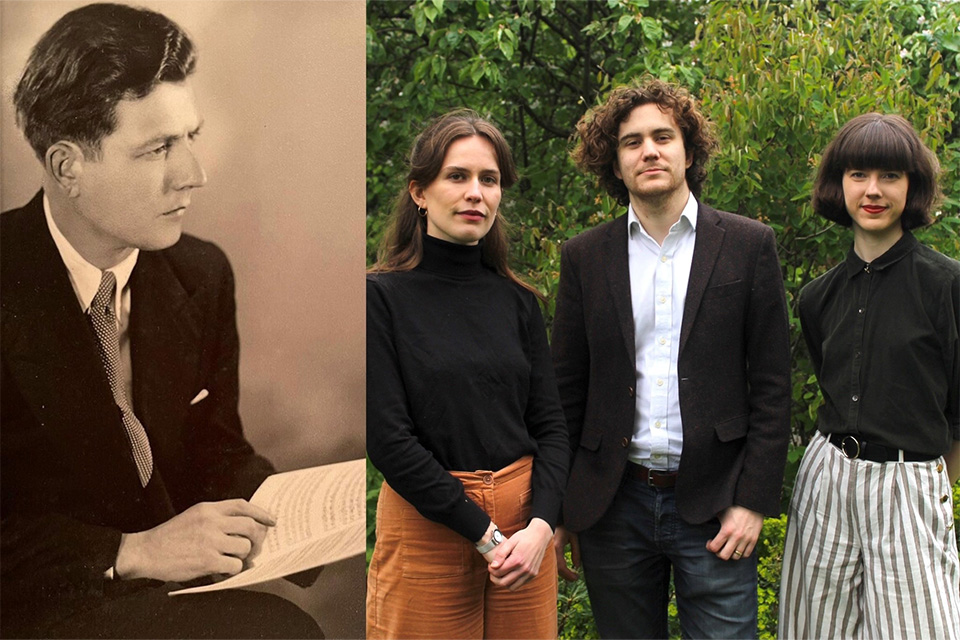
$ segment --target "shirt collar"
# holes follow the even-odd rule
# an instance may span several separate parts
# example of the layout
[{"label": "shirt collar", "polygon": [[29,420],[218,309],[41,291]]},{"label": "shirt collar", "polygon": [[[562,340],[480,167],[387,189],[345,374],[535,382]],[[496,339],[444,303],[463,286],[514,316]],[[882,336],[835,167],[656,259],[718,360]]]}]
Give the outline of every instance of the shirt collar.
[{"label": "shirt collar", "polygon": [[[677,227],[682,221],[686,220],[687,228],[695,232],[698,218],[698,202],[691,191],[678,221],[672,228],[676,228],[681,232],[685,227]],[[640,221],[633,207],[629,203],[627,216],[628,232],[628,236],[633,229],[638,229],[642,234],[647,234]]]},{"label": "shirt collar", "polygon": [[[905,230],[900,239],[883,254],[869,263],[870,271],[881,271],[896,263],[914,250],[919,243],[910,231]],[[845,259],[847,278],[851,278],[859,273],[864,272],[868,264],[858,256],[852,245]]]},{"label": "shirt collar", "polygon": [[[69,276],[82,309],[86,312],[99,288],[102,275],[102,271],[82,257],[58,228],[52,216],[48,199],[45,193],[43,199],[44,213],[48,228],[63,261],[68,270]],[[118,264],[108,269],[114,273],[117,283],[114,309],[121,310],[121,296],[124,289],[136,264],[140,249],[135,249],[125,259]]]}]

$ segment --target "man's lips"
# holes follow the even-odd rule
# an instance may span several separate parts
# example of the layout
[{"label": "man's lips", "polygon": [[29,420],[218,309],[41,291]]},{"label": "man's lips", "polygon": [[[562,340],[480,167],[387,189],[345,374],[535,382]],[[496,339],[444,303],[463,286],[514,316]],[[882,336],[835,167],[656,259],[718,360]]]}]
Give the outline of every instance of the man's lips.
[{"label": "man's lips", "polygon": [[161,215],[166,216],[181,215],[186,209],[187,205],[181,206],[166,212]]},{"label": "man's lips", "polygon": [[641,175],[661,172],[666,170],[665,168],[659,167],[650,167],[641,171]]}]

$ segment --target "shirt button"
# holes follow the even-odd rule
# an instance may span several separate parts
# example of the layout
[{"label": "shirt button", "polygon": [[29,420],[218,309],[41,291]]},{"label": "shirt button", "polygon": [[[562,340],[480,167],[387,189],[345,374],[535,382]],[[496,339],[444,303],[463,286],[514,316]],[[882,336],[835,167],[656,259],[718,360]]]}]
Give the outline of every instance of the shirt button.
[{"label": "shirt button", "polygon": [[941,503],[946,503],[950,498],[950,496],[946,494],[941,497]]},{"label": "shirt button", "polygon": [[661,296],[658,300],[659,304],[664,304],[666,300],[665,296]]},{"label": "shirt button", "polygon": [[659,386],[663,386],[664,383],[663,379],[658,379],[656,383],[658,387]]},{"label": "shirt button", "polygon": [[621,441],[621,445],[624,449],[625,448],[629,445],[629,441],[628,438],[624,437],[623,437]]},{"label": "shirt button", "polygon": [[861,314],[865,311],[864,310],[863,308],[859,308],[858,311],[859,314]]},{"label": "shirt button", "polygon": [[944,465],[941,463],[937,465],[937,472],[939,473],[943,471]]},{"label": "shirt button", "polygon": [[858,402],[859,398],[859,396],[857,395],[853,395],[852,397],[852,401],[854,402]]},{"label": "shirt button", "polygon": [[656,422],[655,420],[654,426],[657,428],[661,427],[662,425],[661,421],[657,420]]},{"label": "shirt button", "polygon": [[666,339],[662,337],[659,340],[659,344],[663,345],[666,344]]},{"label": "shirt button", "polygon": [[668,257],[666,256],[661,256],[660,260],[662,263],[666,263],[668,261]]},{"label": "shirt button", "polygon": [[489,485],[493,484],[493,478],[492,474],[485,474],[482,478],[482,480],[485,485]]}]

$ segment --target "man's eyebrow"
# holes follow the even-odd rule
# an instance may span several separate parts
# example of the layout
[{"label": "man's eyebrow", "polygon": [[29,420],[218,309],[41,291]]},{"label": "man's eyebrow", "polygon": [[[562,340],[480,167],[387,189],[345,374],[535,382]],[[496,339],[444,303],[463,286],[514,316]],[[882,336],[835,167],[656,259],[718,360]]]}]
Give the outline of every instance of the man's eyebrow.
[{"label": "man's eyebrow", "polygon": [[[671,127],[661,127],[650,132],[650,136],[653,136],[665,133],[676,135],[677,131]],[[618,142],[622,142],[634,138],[642,138],[644,134],[640,132],[629,132],[618,139]]]},{"label": "man's eyebrow", "polygon": [[[167,134],[162,134],[143,142],[139,147],[144,148],[163,143],[166,144],[186,137],[182,134],[175,134],[171,135]],[[202,120],[196,127],[187,133],[188,136],[195,136],[199,133],[204,123]]]}]

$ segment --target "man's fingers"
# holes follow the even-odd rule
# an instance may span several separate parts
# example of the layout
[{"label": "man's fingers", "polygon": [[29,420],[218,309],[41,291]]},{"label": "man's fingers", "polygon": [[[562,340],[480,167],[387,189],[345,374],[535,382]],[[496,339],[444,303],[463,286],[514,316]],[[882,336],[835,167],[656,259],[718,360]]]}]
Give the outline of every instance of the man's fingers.
[{"label": "man's fingers", "polygon": [[229,555],[220,555],[215,564],[211,573],[218,573],[232,576],[240,572],[243,568],[243,563],[242,559]]},{"label": "man's fingers", "polygon": [[264,525],[273,527],[276,523],[274,516],[264,509],[245,500],[239,499],[233,499],[220,502],[216,504],[221,507],[225,515],[236,516],[245,516],[251,518]]},{"label": "man's fingers", "polygon": [[577,534],[569,534],[569,538],[571,547],[571,556],[572,566],[575,568],[579,568],[581,564],[579,542]]},{"label": "man's fingers", "polygon": [[222,520],[221,529],[224,533],[237,536],[241,536],[255,543],[261,542],[266,535],[268,526],[261,523],[247,516],[231,516]]},{"label": "man's fingers", "polygon": [[223,542],[220,546],[221,553],[243,560],[249,555],[253,547],[253,543],[246,537],[234,535],[226,535]]}]

